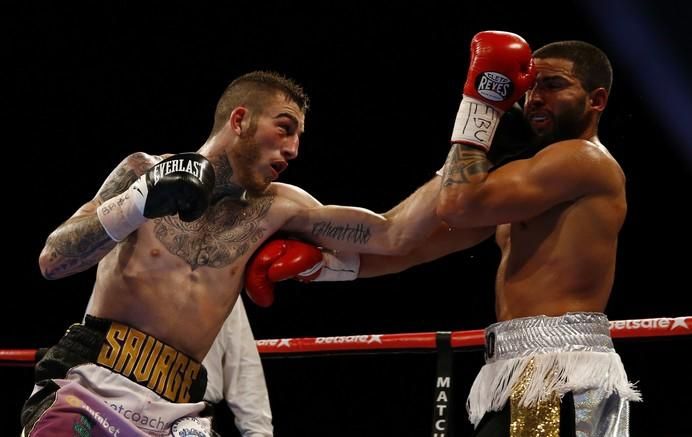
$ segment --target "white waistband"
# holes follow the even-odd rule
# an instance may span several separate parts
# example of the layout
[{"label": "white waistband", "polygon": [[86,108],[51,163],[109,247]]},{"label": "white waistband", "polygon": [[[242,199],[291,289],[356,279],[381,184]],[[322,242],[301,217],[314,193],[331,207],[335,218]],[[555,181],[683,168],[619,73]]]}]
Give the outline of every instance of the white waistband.
[{"label": "white waistband", "polygon": [[523,357],[539,354],[576,351],[587,352],[610,352],[614,351],[607,317],[601,313],[578,313],[574,312],[555,317],[542,316],[526,317],[496,323],[485,329],[486,362],[490,363],[499,360]]}]

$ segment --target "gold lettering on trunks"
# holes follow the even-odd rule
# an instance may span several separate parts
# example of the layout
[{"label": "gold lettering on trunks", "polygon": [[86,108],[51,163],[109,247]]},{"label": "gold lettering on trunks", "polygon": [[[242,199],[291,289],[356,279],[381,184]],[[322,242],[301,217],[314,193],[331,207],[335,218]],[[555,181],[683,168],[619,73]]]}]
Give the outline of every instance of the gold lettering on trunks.
[{"label": "gold lettering on trunks", "polygon": [[105,338],[105,342],[102,347],[96,361],[103,366],[111,368],[114,364],[117,357],[120,352],[121,345],[118,340],[123,340],[127,333],[128,328],[121,324],[113,323]]},{"label": "gold lettering on trunks", "polygon": [[201,364],[174,348],[143,332],[114,321],[107,332],[96,361],[100,365],[126,377],[150,389],[164,398],[177,403],[189,402],[190,398],[190,389],[197,381]]}]

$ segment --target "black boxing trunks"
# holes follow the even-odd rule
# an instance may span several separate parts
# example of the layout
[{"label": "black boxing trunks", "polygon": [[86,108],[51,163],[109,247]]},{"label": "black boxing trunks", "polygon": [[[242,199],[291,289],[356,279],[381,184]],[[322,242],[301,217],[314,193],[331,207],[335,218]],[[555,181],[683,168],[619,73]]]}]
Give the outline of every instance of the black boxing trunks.
[{"label": "black boxing trunks", "polygon": [[614,349],[606,316],[600,313],[569,313],[558,317],[541,316],[520,318],[493,324],[485,330],[486,363],[477,376],[467,400],[467,409],[470,421],[475,425],[475,437],[504,436],[518,437],[525,436],[613,436],[624,437],[629,435],[629,401],[640,401],[640,395],[628,380],[620,358]]},{"label": "black boxing trunks", "polygon": [[23,407],[21,418],[25,436],[87,435],[92,436],[146,436],[183,435],[212,436],[211,419],[205,416],[208,407],[202,400],[206,385],[206,371],[202,365],[181,352],[150,335],[118,322],[87,316],[83,324],[72,325],[56,345],[49,349],[36,366],[34,391]]}]

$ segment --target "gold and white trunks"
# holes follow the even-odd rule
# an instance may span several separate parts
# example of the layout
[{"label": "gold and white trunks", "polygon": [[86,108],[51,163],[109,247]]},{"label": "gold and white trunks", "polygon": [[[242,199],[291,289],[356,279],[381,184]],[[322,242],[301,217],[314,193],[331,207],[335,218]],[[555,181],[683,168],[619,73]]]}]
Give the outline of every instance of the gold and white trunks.
[{"label": "gold and white trunks", "polygon": [[[521,318],[492,324],[485,331],[486,364],[482,367],[473,384],[467,402],[467,409],[470,420],[476,427],[486,413],[503,409],[510,398],[517,407],[532,408],[571,392],[574,396],[577,430],[609,428],[611,432],[596,435],[628,435],[628,401],[638,401],[641,397],[633,385],[629,382],[620,358],[614,349],[606,315],[599,313],[567,313],[557,317],[540,316]],[[590,431],[585,431],[580,435],[592,435]]]}]

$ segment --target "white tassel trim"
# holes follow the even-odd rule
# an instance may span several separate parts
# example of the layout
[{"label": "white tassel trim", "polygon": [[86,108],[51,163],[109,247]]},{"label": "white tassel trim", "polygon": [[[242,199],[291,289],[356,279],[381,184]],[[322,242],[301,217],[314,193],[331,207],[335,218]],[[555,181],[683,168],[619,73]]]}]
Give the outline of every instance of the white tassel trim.
[{"label": "white tassel trim", "polygon": [[549,398],[553,392],[561,396],[568,392],[596,388],[602,388],[607,396],[616,391],[623,400],[640,401],[642,397],[633,384],[629,382],[619,355],[613,352],[557,352],[504,360],[484,365],[477,376],[471,389],[467,402],[467,409],[470,421],[477,427],[484,414],[490,411],[498,411],[505,405],[524,370],[533,358],[534,370],[523,395],[520,401],[520,405],[529,407],[539,401]]}]

